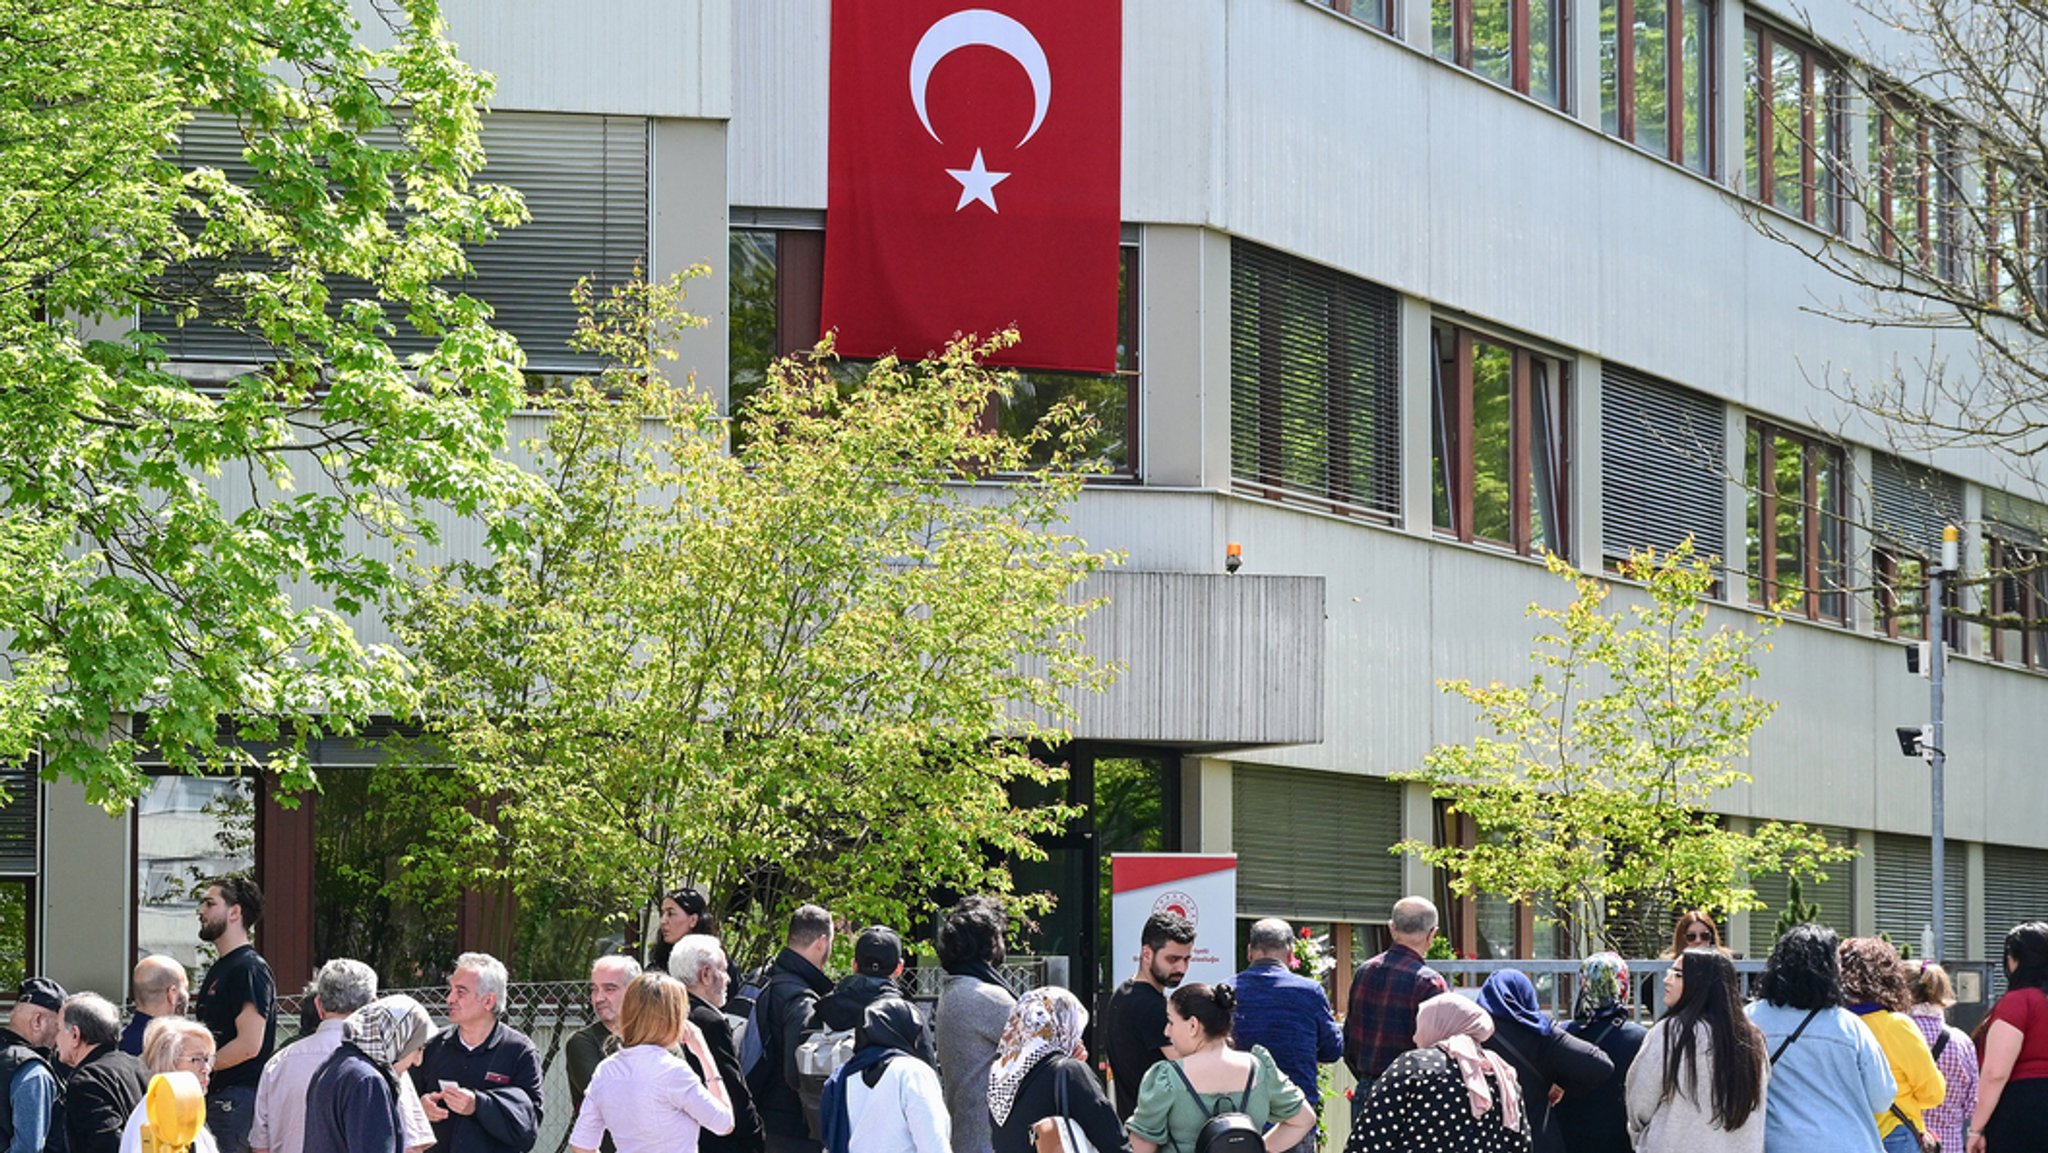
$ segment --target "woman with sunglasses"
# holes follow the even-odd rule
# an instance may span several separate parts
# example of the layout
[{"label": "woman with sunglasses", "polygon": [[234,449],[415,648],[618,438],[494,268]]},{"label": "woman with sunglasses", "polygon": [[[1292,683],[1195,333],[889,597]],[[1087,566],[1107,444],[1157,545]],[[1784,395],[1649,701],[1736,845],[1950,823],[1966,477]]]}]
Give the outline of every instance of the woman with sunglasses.
[{"label": "woman with sunglasses", "polygon": [[1685,950],[1665,974],[1663,995],[1668,1014],[1653,1026],[1627,1076],[1628,1128],[1637,1153],[1763,1153],[1768,1069],[1762,1033],[1742,1014],[1740,985],[1732,960],[1709,947]]},{"label": "woman with sunglasses", "polygon": [[1689,948],[1709,948],[1727,953],[1714,922],[1704,910],[1692,909],[1684,912],[1676,922],[1670,947],[1663,955],[1663,959],[1676,960]]}]

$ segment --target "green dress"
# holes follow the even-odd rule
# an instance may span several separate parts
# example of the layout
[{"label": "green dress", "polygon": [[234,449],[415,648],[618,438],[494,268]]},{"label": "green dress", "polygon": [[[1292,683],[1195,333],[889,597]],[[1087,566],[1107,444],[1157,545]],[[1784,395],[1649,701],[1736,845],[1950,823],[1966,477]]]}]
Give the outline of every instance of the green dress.
[{"label": "green dress", "polygon": [[1257,1064],[1248,1095],[1243,1089],[1217,1094],[1192,1094],[1176,1067],[1180,1062],[1159,1062],[1150,1069],[1141,1082],[1135,1109],[1128,1122],[1128,1131],[1167,1149],[1189,1153],[1203,1124],[1215,1113],[1241,1110],[1263,1127],[1279,1124],[1300,1112],[1307,1103],[1303,1093],[1279,1070],[1265,1047],[1254,1045],[1249,1054]]}]

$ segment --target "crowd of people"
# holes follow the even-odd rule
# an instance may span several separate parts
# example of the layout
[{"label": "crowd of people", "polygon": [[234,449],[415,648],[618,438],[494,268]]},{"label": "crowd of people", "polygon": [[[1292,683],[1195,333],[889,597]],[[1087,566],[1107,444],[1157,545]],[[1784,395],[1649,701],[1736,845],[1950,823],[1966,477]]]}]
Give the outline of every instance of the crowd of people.
[{"label": "crowd of people", "polygon": [[[1552,1018],[1526,973],[1500,968],[1471,996],[1454,992],[1425,959],[1438,930],[1435,906],[1414,896],[1393,906],[1387,949],[1357,967],[1341,1028],[1321,983],[1294,971],[1294,929],[1277,918],[1250,927],[1245,970],[1226,983],[1186,982],[1196,926],[1168,911],[1144,923],[1135,971],[1109,998],[1099,1030],[1107,1082],[1088,1061],[1088,1010],[1067,990],[1046,986],[1016,996],[1002,976],[1007,918],[997,901],[970,896],[946,912],[935,941],[944,977],[931,1020],[902,984],[907,946],[894,929],[871,925],[854,938],[852,972],[829,978],[835,919],[815,904],[795,910],[774,961],[740,990],[699,891],[668,893],[649,967],[624,954],[598,957],[589,976],[593,1021],[565,1042],[574,1153],[1018,1153],[1053,1148],[1113,1153],[1261,1148],[1273,1153],[1316,1153],[1322,1066],[1342,1060],[1356,1077],[1347,1153],[1928,1153],[2030,1153],[2048,1149],[2048,922],[2022,923],[2005,937],[2006,991],[1971,1037],[1945,1021],[1955,990],[1941,965],[1902,961],[1889,943],[1802,924],[1780,937],[1750,1001],[1711,916],[1690,911],[1679,920],[1661,986],[1662,1009],[1646,1026],[1625,959],[1603,952],[1581,962],[1570,1020]],[[379,995],[374,970],[350,958],[325,962],[307,991],[308,1027],[294,1044],[276,1048],[276,981],[249,939],[263,896],[247,878],[226,878],[205,890],[199,933],[218,953],[195,996],[175,959],[152,955],[135,965],[128,1022],[109,999],[35,976],[22,983],[0,1042],[0,1152],[157,1153],[167,1138],[151,1131],[145,1093],[159,1074],[203,1095],[205,1124],[182,1153],[529,1153],[543,1120],[543,1068],[533,1040],[503,1022],[508,971],[483,952],[455,958],[442,1027],[410,996]]]}]

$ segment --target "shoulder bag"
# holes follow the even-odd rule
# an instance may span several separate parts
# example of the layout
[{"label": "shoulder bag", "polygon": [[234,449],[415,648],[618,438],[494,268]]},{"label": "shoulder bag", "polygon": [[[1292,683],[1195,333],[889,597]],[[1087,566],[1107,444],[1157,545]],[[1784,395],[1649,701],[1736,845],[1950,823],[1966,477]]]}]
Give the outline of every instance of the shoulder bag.
[{"label": "shoulder bag", "polygon": [[1052,1072],[1056,1079],[1056,1114],[1032,1123],[1033,1148],[1036,1153],[1098,1153],[1097,1149],[1073,1121],[1068,1102],[1068,1082],[1064,1069],[1056,1068]]}]

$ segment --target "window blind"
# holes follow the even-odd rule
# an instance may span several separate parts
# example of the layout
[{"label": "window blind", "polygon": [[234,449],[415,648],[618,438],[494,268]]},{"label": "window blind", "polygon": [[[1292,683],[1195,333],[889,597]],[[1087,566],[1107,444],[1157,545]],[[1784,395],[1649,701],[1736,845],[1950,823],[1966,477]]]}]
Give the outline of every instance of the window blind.
[{"label": "window blind", "polygon": [[1245,916],[1283,916],[1297,920],[1381,922],[1402,894],[1400,860],[1388,850],[1402,839],[1402,794],[1399,784],[1356,775],[1238,764],[1233,771],[1233,846],[1238,858],[1238,908]]},{"label": "window blind", "polygon": [[2005,976],[2002,962],[2005,936],[2016,924],[2048,918],[2048,851],[1999,845],[1986,845],[1985,850],[1984,956],[1994,963],[1994,992],[2002,992],[2005,986]]},{"label": "window blind", "polygon": [[1700,556],[1725,557],[1727,484],[1725,412],[1717,400],[1611,365],[1602,368],[1602,465],[1603,556],[1612,561],[1625,561],[1632,553],[1650,548],[1669,553],[1690,535]]},{"label": "window blind", "polygon": [[1963,513],[1961,484],[1957,479],[1891,456],[1873,457],[1872,484],[1875,534],[1920,557],[1937,557],[1944,526],[1961,525]]},{"label": "window blind", "polygon": [[[1802,901],[1819,907],[1818,921],[1845,937],[1855,933],[1853,886],[1854,871],[1864,863],[1853,859],[1827,865],[1827,881],[1801,880]],[[1750,912],[1750,958],[1766,958],[1776,941],[1776,920],[1786,905],[1789,891],[1788,879],[1782,873],[1751,878],[1751,884],[1764,907]],[[1814,825],[1811,829],[1824,835],[1831,844],[1842,845],[1855,843],[1851,831],[1841,827]]]},{"label": "window blind", "polygon": [[[1930,838],[1899,834],[1878,834],[1872,861],[1875,886],[1875,931],[1887,932],[1895,945],[1910,947],[1918,957],[1924,929],[1932,923]],[[1945,841],[1945,926],[1943,957],[1954,958],[1964,956],[1966,935],[1963,925],[1967,910],[1967,847],[1951,837]]]}]

